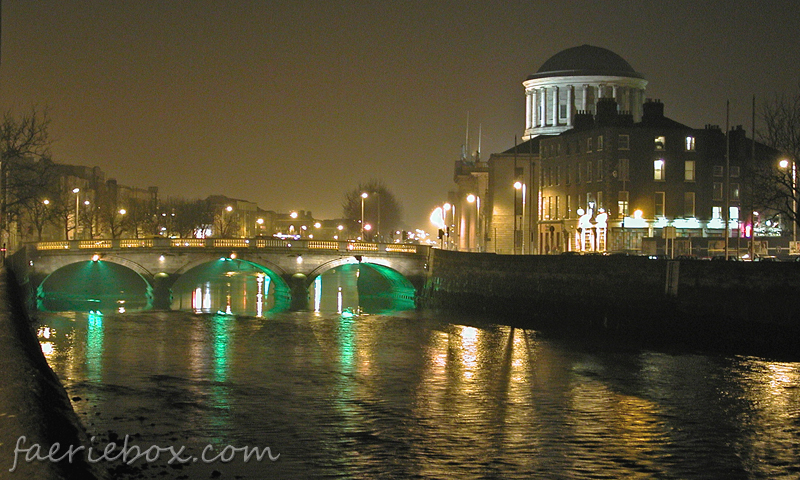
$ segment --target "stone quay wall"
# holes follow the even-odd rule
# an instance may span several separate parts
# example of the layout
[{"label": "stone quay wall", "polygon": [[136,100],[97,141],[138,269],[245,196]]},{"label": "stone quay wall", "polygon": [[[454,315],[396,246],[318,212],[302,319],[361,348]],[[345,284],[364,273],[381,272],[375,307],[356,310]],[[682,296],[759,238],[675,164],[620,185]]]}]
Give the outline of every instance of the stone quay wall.
[{"label": "stone quay wall", "polygon": [[[58,462],[34,459],[34,453],[41,457],[60,458],[67,452],[68,446],[89,448],[90,443],[63,387],[55,374],[46,362],[32,325],[24,309],[23,293],[8,270],[0,267],[0,478],[41,480],[92,479],[107,478],[106,473],[99,465],[87,463],[85,451],[75,455],[71,463],[66,458]],[[59,447],[52,456],[48,456],[50,448],[58,442]],[[28,450],[39,444],[40,450]]]},{"label": "stone quay wall", "polygon": [[498,323],[516,323],[533,328],[548,329],[577,334],[617,333],[636,339],[736,348],[742,351],[774,351],[800,354],[800,262],[739,262],[653,259],[639,256],[519,256],[432,250],[426,285],[419,295],[418,303],[421,307],[462,313],[477,312],[498,318]]}]

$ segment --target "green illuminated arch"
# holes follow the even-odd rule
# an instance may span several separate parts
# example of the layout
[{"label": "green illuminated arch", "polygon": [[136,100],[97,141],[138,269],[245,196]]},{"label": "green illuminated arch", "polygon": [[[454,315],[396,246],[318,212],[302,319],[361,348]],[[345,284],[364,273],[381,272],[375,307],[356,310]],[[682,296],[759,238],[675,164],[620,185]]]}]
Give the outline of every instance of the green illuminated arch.
[{"label": "green illuminated arch", "polygon": [[44,311],[117,311],[121,308],[128,310],[138,310],[152,308],[152,289],[148,281],[137,272],[119,263],[100,261],[81,261],[69,264],[59,268],[47,276],[37,288],[36,299],[37,309]]},{"label": "green illuminated arch", "polygon": [[[274,303],[268,310],[272,312],[284,310],[288,308],[291,299],[290,288],[281,276],[270,269],[252,261],[223,257],[196,265],[183,273],[172,286],[173,295],[185,295],[187,291],[191,291],[206,282],[219,282],[228,278],[246,282],[261,276],[269,279],[266,283],[274,298]],[[186,305],[180,304],[179,308],[186,309]],[[237,292],[232,292],[231,295],[237,295]]]}]

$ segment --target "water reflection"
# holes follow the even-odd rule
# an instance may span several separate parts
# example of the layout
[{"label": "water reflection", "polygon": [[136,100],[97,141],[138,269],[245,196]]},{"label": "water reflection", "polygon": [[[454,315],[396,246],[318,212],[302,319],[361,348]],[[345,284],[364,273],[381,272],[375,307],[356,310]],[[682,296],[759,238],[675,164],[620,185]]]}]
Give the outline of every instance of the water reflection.
[{"label": "water reflection", "polygon": [[[175,313],[110,315],[91,319],[86,315],[46,315],[38,335],[49,362],[71,393],[91,401],[75,403],[78,412],[101,413],[92,429],[142,432],[149,442],[166,444],[176,437],[195,446],[206,443],[269,446],[282,454],[280,462],[270,466],[239,463],[224,466],[225,476],[251,478],[316,478],[330,476],[366,478],[796,478],[800,430],[800,370],[796,363],[775,363],[764,359],[606,350],[544,339],[533,331],[488,324],[479,326],[444,322],[413,311],[400,316],[373,315],[349,318],[322,312],[269,314],[265,318]],[[211,472],[198,465],[183,471],[190,478],[207,478]]]},{"label": "water reflection", "polygon": [[309,290],[315,312],[330,312],[361,311],[371,314],[386,314],[399,311],[414,309],[414,288],[401,275],[387,268],[369,264],[345,264],[327,271],[315,278]]}]

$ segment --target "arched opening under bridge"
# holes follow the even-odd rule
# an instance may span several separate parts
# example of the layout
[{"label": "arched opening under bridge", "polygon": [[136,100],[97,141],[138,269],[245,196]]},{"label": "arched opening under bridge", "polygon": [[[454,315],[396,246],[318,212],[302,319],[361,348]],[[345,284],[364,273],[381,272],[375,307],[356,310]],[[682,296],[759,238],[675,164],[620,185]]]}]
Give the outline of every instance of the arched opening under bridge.
[{"label": "arched opening under bridge", "polygon": [[316,275],[312,280],[309,288],[310,306],[316,312],[338,312],[359,310],[365,313],[380,314],[415,309],[415,288],[403,275],[389,267],[373,263],[343,263],[332,267]]}]

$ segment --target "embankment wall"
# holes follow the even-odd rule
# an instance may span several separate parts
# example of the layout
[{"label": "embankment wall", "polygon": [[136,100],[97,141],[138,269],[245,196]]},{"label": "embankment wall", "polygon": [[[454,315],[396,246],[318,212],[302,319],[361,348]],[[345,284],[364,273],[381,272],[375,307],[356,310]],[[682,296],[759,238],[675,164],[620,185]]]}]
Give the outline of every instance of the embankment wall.
[{"label": "embankment wall", "polygon": [[800,352],[800,263],[766,262],[673,261],[630,256],[520,256],[470,253],[434,250],[431,255],[428,280],[418,300],[421,307],[462,312],[476,312],[510,318],[532,327],[554,329],[575,333],[617,332],[634,338],[760,350]]},{"label": "embankment wall", "polygon": [[61,457],[69,446],[88,448],[90,444],[66,393],[58,379],[45,360],[31,323],[24,310],[22,293],[7,269],[0,269],[0,479],[34,479],[38,480],[91,479],[105,478],[99,467],[86,462],[85,451],[74,456],[74,461],[70,463],[66,459],[57,463],[46,460],[25,461],[26,451],[16,455],[17,464],[13,473],[9,471],[14,466],[15,454],[20,437],[26,437],[20,448],[27,449],[36,444],[40,445],[39,456],[47,456],[52,445],[58,443],[60,447],[54,457]]}]

